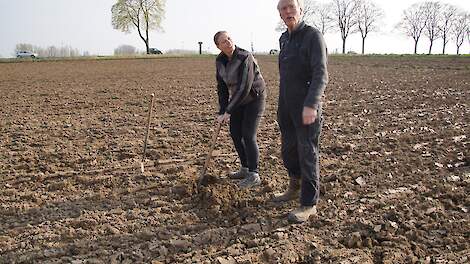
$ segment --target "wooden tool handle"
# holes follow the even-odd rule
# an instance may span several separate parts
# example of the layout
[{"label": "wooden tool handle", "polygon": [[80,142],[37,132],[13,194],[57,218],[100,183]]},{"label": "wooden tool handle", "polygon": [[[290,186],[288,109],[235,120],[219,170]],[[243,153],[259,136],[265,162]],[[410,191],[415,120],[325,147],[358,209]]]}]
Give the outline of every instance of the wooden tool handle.
[{"label": "wooden tool handle", "polygon": [[217,122],[217,125],[211,140],[211,145],[207,156],[202,170],[201,177],[203,177],[204,176],[211,159],[213,150],[214,150],[217,140],[221,127],[221,123]]},{"label": "wooden tool handle", "polygon": [[151,95],[151,101],[150,103],[148,116],[147,121],[146,136],[145,134],[144,148],[143,152],[142,161],[146,160],[145,159],[146,152],[147,146],[147,144],[149,132],[151,120],[151,116],[153,108],[154,100],[155,97],[153,92]]}]

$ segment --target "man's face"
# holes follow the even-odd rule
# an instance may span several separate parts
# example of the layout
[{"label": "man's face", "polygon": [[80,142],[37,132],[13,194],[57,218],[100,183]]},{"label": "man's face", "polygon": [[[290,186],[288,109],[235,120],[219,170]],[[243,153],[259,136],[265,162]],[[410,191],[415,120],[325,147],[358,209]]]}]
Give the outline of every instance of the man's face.
[{"label": "man's face", "polygon": [[223,33],[219,35],[217,39],[217,46],[220,50],[226,54],[231,54],[231,53],[234,49],[234,45],[232,40],[228,34],[224,33]]},{"label": "man's face", "polygon": [[294,29],[296,25],[300,22],[302,11],[299,6],[297,0],[280,0],[279,3],[278,7],[281,19],[282,19],[290,31]]}]

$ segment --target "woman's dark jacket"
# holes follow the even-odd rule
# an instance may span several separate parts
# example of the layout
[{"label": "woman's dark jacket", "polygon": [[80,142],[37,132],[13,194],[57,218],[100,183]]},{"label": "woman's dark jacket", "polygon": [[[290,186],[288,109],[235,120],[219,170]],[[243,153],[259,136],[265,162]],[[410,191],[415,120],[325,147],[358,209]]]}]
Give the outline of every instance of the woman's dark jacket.
[{"label": "woman's dark jacket", "polygon": [[223,53],[219,54],[216,59],[216,72],[217,88],[219,100],[219,114],[223,114],[226,112],[230,114],[239,106],[247,104],[265,92],[265,82],[260,72],[258,64],[251,53],[236,46],[231,60]]}]

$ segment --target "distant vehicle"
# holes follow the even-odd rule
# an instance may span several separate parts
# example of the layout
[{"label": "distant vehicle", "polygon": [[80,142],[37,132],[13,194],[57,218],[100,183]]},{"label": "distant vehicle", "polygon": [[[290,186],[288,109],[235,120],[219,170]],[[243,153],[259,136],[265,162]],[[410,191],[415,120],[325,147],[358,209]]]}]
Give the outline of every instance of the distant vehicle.
[{"label": "distant vehicle", "polygon": [[150,48],[149,50],[150,54],[163,54],[162,51],[161,51],[158,49],[154,48]]},{"label": "distant vehicle", "polygon": [[39,56],[35,53],[28,51],[17,51],[16,53],[16,57],[19,58],[35,58]]},{"label": "distant vehicle", "polygon": [[279,53],[280,52],[276,49],[271,49],[269,52],[270,55],[275,55]]}]

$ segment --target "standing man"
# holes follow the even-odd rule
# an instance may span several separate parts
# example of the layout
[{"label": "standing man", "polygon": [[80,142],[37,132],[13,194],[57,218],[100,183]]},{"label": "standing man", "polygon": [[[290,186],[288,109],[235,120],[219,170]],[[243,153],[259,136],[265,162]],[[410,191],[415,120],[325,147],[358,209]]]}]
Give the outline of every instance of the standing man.
[{"label": "standing man", "polygon": [[321,98],[328,81],[327,64],[327,50],[322,34],[316,29],[305,24],[301,19],[303,14],[304,4],[303,0],[279,0],[277,7],[281,17],[287,27],[287,31],[282,34],[279,40],[280,44],[279,64],[280,80],[280,86],[278,106],[278,121],[281,133],[282,150],[282,157],[289,176],[289,184],[287,190],[283,193],[275,195],[274,201],[281,202],[298,199],[300,190],[300,207],[290,212],[288,216],[289,221],[299,223],[308,220],[309,216],[316,213],[316,206],[319,196],[319,139],[323,119]]}]

